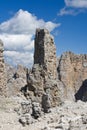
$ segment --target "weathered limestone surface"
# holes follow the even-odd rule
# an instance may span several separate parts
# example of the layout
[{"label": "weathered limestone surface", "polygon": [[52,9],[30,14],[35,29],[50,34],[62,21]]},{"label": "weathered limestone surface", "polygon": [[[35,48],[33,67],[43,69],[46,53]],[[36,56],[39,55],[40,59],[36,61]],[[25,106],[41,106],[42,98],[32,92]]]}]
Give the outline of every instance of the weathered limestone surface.
[{"label": "weathered limestone surface", "polygon": [[6,78],[5,65],[3,56],[4,46],[3,48],[3,43],[0,39],[0,95],[3,96],[3,95],[6,96],[7,94],[6,95],[7,89],[6,85],[7,81],[6,83]]},{"label": "weathered limestone surface", "polygon": [[[57,61],[56,54],[56,50],[53,38],[48,31],[49,30],[43,29],[38,29],[36,30],[35,41],[35,45],[34,60],[34,64],[31,71],[28,72],[28,69],[20,65],[15,70],[13,67],[4,64],[3,53],[3,44],[1,40],[0,43],[0,95],[9,95],[9,96],[13,95],[17,95],[19,94],[21,89],[24,87],[25,91],[24,93],[27,98],[27,99],[31,99],[32,102],[39,102],[42,106],[44,110],[44,111],[48,111],[47,109],[60,103],[60,98],[63,100],[67,99],[74,100],[79,100],[87,101],[87,55],[77,55],[71,52],[66,52],[62,54],[60,58],[58,58],[58,64]],[[43,104],[47,103],[44,107]]]},{"label": "weathered limestone surface", "polygon": [[7,64],[4,66],[6,67],[7,79],[7,85],[8,91],[7,92],[8,96],[15,96],[20,94],[22,88],[26,86],[27,82],[27,75],[26,77],[27,68],[21,65],[18,65],[17,68],[15,68]]},{"label": "weathered limestone surface", "polygon": [[[34,64],[32,68],[32,70],[29,70],[24,67],[20,65],[18,65],[18,67],[14,69],[13,67],[4,64],[3,55],[3,44],[0,40],[0,95],[5,95],[8,93],[9,97],[5,98],[5,97],[0,96],[0,119],[2,119],[0,122],[0,128],[4,130],[11,129],[22,130],[33,130],[31,129],[38,130],[66,130],[86,130],[87,128],[87,103],[83,102],[81,102],[83,101],[87,101],[87,55],[77,55],[71,52],[64,52],[58,60],[58,63],[56,63],[56,52],[55,45],[53,39],[53,38],[46,29],[36,29],[35,43]],[[22,124],[22,125],[26,127],[22,127],[18,122],[18,119]],[[80,101],[74,102],[72,100],[76,100],[74,99],[79,100],[83,100],[81,101]],[[67,99],[71,100],[72,101],[68,101]],[[7,78],[4,77],[7,75]],[[57,105],[62,104],[59,106]],[[6,73],[5,71],[6,68]],[[28,125],[30,126],[25,126]]]},{"label": "weathered limestone surface", "polygon": [[[38,29],[36,30],[35,43],[35,47],[34,60],[34,64],[32,69],[30,73],[29,72],[28,82],[27,91],[25,95],[28,97],[26,98],[32,98],[32,101],[34,101],[42,103],[44,98],[42,98],[45,93],[47,96],[46,101],[43,101],[49,103],[50,108],[52,106],[58,105],[60,100],[59,96],[59,92],[57,78],[57,67],[56,50],[55,45],[53,39],[53,38],[48,31],[49,30],[43,29]],[[47,107],[49,106],[47,105],[46,105]],[[45,108],[44,108],[42,109],[47,109]]]},{"label": "weathered limestone surface", "polygon": [[44,29],[41,30],[39,29],[36,30],[35,43],[35,47],[34,60],[34,64],[39,64],[46,68],[43,68],[45,71],[46,69],[47,77],[44,78],[48,78],[48,76],[52,76],[55,80],[57,76],[56,65],[57,67],[56,63],[57,65],[56,53],[56,49],[53,38],[49,33],[48,30]]},{"label": "weathered limestone surface", "polygon": [[71,52],[66,52],[62,54],[59,60],[58,71],[58,76],[60,77],[58,77],[63,84],[64,85],[63,90],[64,88],[64,95],[65,97],[70,99],[74,99],[74,95],[75,96],[77,101],[79,99],[83,100],[87,100],[87,55],[77,55]]}]

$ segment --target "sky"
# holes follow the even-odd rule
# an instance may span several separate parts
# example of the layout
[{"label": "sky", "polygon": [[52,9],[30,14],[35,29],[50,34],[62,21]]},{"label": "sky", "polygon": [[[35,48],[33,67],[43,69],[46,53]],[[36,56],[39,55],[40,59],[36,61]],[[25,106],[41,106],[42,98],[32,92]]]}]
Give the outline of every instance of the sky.
[{"label": "sky", "polygon": [[18,64],[23,64],[24,66],[31,67],[33,63],[34,43],[34,37],[36,28],[47,28],[54,37],[54,39],[57,51],[57,56],[60,56],[63,52],[67,51],[71,51],[77,54],[86,54],[87,48],[87,0],[37,0],[0,0],[0,39],[3,41],[4,45],[4,52],[5,60],[6,62],[11,64],[11,65],[15,66]]}]

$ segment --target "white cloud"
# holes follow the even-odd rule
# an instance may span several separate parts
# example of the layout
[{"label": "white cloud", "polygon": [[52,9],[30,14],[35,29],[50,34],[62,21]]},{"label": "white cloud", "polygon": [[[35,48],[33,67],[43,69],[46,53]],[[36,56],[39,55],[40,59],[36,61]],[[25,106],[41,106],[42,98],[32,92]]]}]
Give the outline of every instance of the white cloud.
[{"label": "white cloud", "polygon": [[51,31],[60,24],[56,24],[50,21],[48,22],[46,22],[42,19],[36,19],[38,18],[27,11],[24,11],[20,9],[15,15],[14,17],[9,20],[4,22],[0,24],[0,32],[2,32],[10,34],[33,34],[35,33],[35,29],[39,27],[42,28],[47,27],[48,30]]},{"label": "white cloud", "polygon": [[81,8],[87,8],[87,0],[65,0],[65,2],[66,6],[70,7]]},{"label": "white cloud", "polygon": [[65,8],[62,8],[58,14],[58,15],[62,16],[65,15],[73,15],[74,16],[82,12],[84,12],[84,10],[82,9],[78,9],[63,7]]},{"label": "white cloud", "polygon": [[[6,34],[2,33],[4,34],[0,34],[0,38],[3,39],[5,48],[5,50],[14,50],[19,51],[17,50],[23,51],[26,46],[30,45],[32,41],[32,35],[18,34],[19,35],[15,34],[10,35],[12,34]],[[28,50],[33,49],[33,47],[32,45],[32,48],[31,48]],[[32,44],[33,45],[33,42]]]},{"label": "white cloud", "polygon": [[13,66],[19,64],[21,64],[25,66],[31,67],[31,66],[33,62],[33,54],[30,52],[24,52],[10,51],[4,51],[5,56],[6,60],[12,64]]},{"label": "white cloud", "polygon": [[24,48],[24,50],[29,51],[27,50],[32,50],[34,46],[34,40],[32,40],[29,45],[28,43]]},{"label": "white cloud", "polygon": [[65,4],[65,7],[61,9],[59,13],[57,14],[61,16],[66,15],[76,15],[82,12],[85,12],[85,9],[87,9],[87,0],[64,0]]},{"label": "white cloud", "polygon": [[50,21],[45,22],[43,19],[39,19],[34,15],[33,15],[27,11],[23,11],[21,8],[13,17],[8,20],[3,22],[3,23],[0,24],[0,40],[1,38],[4,43],[5,48],[5,52],[4,53],[6,61],[8,61],[14,65],[19,64],[24,64],[26,66],[30,66],[33,62],[33,56],[34,42],[33,38],[35,33],[36,28],[46,28],[50,31],[54,30],[57,27],[61,25],[59,24],[57,24]]}]

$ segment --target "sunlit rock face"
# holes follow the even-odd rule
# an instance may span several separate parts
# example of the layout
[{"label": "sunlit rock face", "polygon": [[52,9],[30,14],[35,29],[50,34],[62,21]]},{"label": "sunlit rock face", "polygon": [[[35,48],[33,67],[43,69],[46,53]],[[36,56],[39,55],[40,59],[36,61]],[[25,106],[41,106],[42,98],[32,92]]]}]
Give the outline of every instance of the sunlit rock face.
[{"label": "sunlit rock face", "polygon": [[71,52],[66,52],[62,54],[59,60],[58,69],[58,76],[60,77],[58,77],[65,87],[63,87],[64,91],[64,94],[66,98],[70,99],[74,99],[74,96],[76,100],[87,100],[87,55],[77,55]]},{"label": "sunlit rock face", "polygon": [[16,96],[20,94],[21,93],[21,89],[25,86],[26,86],[27,82],[26,75],[27,68],[21,65],[18,65],[17,68],[15,68],[12,66],[8,64],[5,64],[6,68],[7,76],[7,86],[8,90],[7,93],[8,91],[8,96]]},{"label": "sunlit rock face", "polygon": [[[46,106],[55,106],[59,104],[60,100],[60,99],[65,100],[65,99],[74,100],[78,100],[87,101],[87,55],[77,55],[71,52],[66,52],[62,54],[58,60],[57,61],[56,53],[56,49],[54,41],[52,36],[47,29],[37,29],[36,32],[35,36],[34,49],[35,47],[34,56],[34,62],[33,66],[31,70],[29,70],[26,68],[19,65],[17,69],[14,68],[4,63],[3,52],[4,50],[3,43],[0,39],[0,95],[16,95],[24,88],[26,88],[25,94],[27,98],[29,98],[33,101],[37,101],[40,103],[46,102],[49,104]],[[46,99],[45,101],[43,100]]]},{"label": "sunlit rock face", "polygon": [[[57,78],[57,63],[56,54],[56,50],[53,38],[50,34],[48,30],[44,29],[38,29],[36,30],[35,41],[35,45],[34,60],[34,64],[30,73],[29,74],[28,81],[27,92],[26,94],[28,98],[32,97],[32,100],[36,100],[41,103],[45,102],[48,103],[46,106],[53,106],[58,105],[60,100],[59,96],[59,92]],[[47,101],[43,101],[44,97],[45,94],[45,96]],[[44,109],[46,109],[45,107]]]},{"label": "sunlit rock face", "polygon": [[38,64],[44,66],[46,70],[46,73],[49,73],[46,75],[51,76],[53,76],[54,80],[57,76],[57,72],[56,69],[57,67],[56,62],[57,64],[56,57],[56,49],[52,35],[50,34],[48,30],[44,29],[38,29],[36,30],[35,43],[35,47],[34,60],[34,64]]},{"label": "sunlit rock face", "polygon": [[5,65],[3,56],[4,46],[3,48],[3,43],[0,39],[0,93],[1,97],[2,95],[6,96],[7,95],[7,91],[6,82],[7,84],[6,78]]}]

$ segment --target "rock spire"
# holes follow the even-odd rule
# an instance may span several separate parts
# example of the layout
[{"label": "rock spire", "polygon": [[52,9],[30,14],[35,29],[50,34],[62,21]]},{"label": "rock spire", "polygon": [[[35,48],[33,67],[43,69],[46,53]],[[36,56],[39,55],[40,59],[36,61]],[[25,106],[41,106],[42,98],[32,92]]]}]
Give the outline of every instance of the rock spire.
[{"label": "rock spire", "polygon": [[[35,45],[34,60],[34,64],[30,73],[29,74],[28,80],[27,93],[26,95],[30,97],[27,98],[30,98],[31,92],[32,90],[33,99],[31,100],[35,100],[34,99],[43,104],[43,102],[48,103],[47,105],[46,103],[47,108],[50,108],[47,106],[54,106],[59,104],[59,94],[57,78],[57,66],[56,49],[53,38],[49,32],[48,30],[44,29],[38,29],[36,30],[35,41]],[[47,109],[45,108],[44,108],[45,110]]]}]

